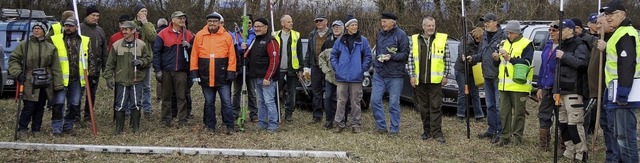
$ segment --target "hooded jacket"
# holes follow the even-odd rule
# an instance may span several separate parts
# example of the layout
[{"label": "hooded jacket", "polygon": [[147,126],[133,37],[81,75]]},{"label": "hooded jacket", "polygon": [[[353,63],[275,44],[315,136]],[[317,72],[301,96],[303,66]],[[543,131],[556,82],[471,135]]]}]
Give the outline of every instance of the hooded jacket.
[{"label": "hooded jacket", "polygon": [[[23,72],[23,67],[26,59],[26,69],[23,74],[26,78],[25,83],[20,83],[24,85],[23,96],[24,100],[31,101],[38,101],[41,89],[36,89],[34,90],[30,81],[32,81],[32,70],[36,68],[45,68],[52,78],[51,85],[45,89],[49,98],[52,99],[54,90],[62,90],[64,87],[61,70],[59,65],[57,52],[54,45],[46,41],[32,37],[28,40],[22,41],[14,50],[10,55],[8,71],[14,79],[17,79],[19,74]],[[28,52],[27,49],[26,44],[28,44]]]},{"label": "hooded jacket", "polygon": [[584,84],[588,84],[581,79],[586,75],[589,58],[589,51],[583,41],[577,36],[573,37],[565,40],[558,46],[558,50],[562,50],[564,52],[563,57],[558,60],[560,63],[559,85],[558,90],[560,94],[582,94],[582,89]]},{"label": "hooded jacket", "polygon": [[[128,43],[124,39],[120,39],[114,43],[113,47],[109,53],[109,57],[107,63],[103,76],[108,82],[113,81],[118,84],[125,86],[130,86],[142,82],[146,75],[145,71],[150,67],[151,63],[151,52],[147,46],[143,41],[139,39],[135,39],[135,44],[134,42]],[[134,69],[133,63],[134,59],[142,60],[143,64]]]},{"label": "hooded jacket", "polygon": [[158,33],[158,35],[155,39],[153,49],[153,67],[155,72],[161,71],[182,72],[189,72],[189,63],[188,59],[190,59],[191,48],[186,48],[181,44],[185,40],[191,44],[193,44],[194,36],[192,32],[186,29],[182,29],[181,31],[175,32],[172,27],[172,23],[169,23],[169,28],[165,28]]},{"label": "hooded jacket", "polygon": [[500,27],[490,39],[488,36],[487,31],[484,32],[482,41],[478,50],[478,53],[472,56],[472,63],[482,62],[482,69],[483,77],[489,79],[497,79],[498,71],[498,66],[500,62],[493,59],[493,53],[498,50],[498,46],[502,41],[507,39],[506,34]]},{"label": "hooded jacket", "polygon": [[221,25],[216,33],[210,33],[206,24],[196,35],[192,46],[193,46],[190,58],[190,64],[191,78],[201,78],[200,85],[212,87],[231,83],[232,81],[227,80],[228,72],[236,73],[236,54],[234,48],[232,37],[225,29],[222,25]]}]

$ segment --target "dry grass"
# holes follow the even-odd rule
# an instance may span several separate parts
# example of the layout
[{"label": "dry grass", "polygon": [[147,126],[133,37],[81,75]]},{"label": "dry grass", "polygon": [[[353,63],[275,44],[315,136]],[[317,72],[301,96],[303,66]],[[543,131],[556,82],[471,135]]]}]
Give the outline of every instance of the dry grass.
[{"label": "dry grass", "polygon": [[[199,86],[193,86],[195,118],[190,121],[191,128],[159,128],[159,108],[154,107],[154,120],[143,120],[140,134],[131,134],[129,128],[125,129],[126,134],[115,136],[111,134],[113,130],[111,102],[111,90],[101,89],[96,104],[96,111],[99,136],[93,140],[90,127],[78,128],[76,137],[67,135],[60,138],[50,137],[50,112],[46,112],[43,125],[43,134],[37,137],[29,137],[20,142],[79,144],[126,145],[141,146],[163,146],[265,149],[348,151],[354,156],[348,159],[286,158],[232,157],[201,155],[194,156],[177,154],[154,155],[115,154],[98,153],[9,150],[0,150],[0,161],[5,162],[156,162],[298,162],[551,162],[553,158],[552,152],[539,151],[537,147],[538,125],[536,115],[538,106],[532,101],[528,101],[528,111],[532,114],[526,117],[525,143],[519,146],[495,147],[486,140],[478,140],[475,135],[486,130],[486,123],[471,122],[472,138],[467,140],[465,124],[457,122],[454,116],[444,116],[443,121],[443,128],[448,144],[440,144],[433,140],[423,141],[418,138],[422,132],[419,114],[405,105],[402,109],[402,119],[400,135],[395,137],[373,133],[373,118],[370,110],[363,113],[363,132],[357,135],[347,132],[335,134],[321,128],[320,124],[308,124],[311,119],[311,113],[306,111],[295,111],[293,123],[281,123],[282,132],[271,134],[257,130],[256,123],[248,123],[247,131],[229,136],[219,133],[212,135],[202,132],[202,110],[203,100]],[[0,102],[2,114],[6,117],[0,120],[0,141],[13,141],[13,128],[15,124],[15,104],[12,98],[4,97]],[[604,162],[603,143],[600,139],[598,153],[590,155],[593,162]],[[154,100],[153,106],[160,106]],[[569,161],[560,158],[564,163]],[[219,127],[222,128],[218,120]]]}]

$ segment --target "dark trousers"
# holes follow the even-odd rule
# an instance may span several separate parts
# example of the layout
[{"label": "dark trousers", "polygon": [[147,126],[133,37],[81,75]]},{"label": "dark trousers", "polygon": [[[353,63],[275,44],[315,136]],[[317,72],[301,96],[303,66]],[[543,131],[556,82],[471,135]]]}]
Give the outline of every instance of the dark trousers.
[{"label": "dark trousers", "polygon": [[419,83],[416,87],[414,92],[416,99],[418,109],[420,112],[424,132],[437,138],[440,137],[444,137],[441,127],[442,121],[442,113],[441,109],[442,103],[442,91],[441,84],[431,84]]},{"label": "dark trousers", "polygon": [[[233,83],[233,93],[232,97],[234,112],[234,117],[239,117],[241,108],[241,94],[243,83],[243,78],[242,74],[239,74],[236,78]],[[246,81],[247,94],[248,96],[247,102],[248,100],[248,107],[249,115],[252,119],[256,119],[257,121],[257,111],[255,94],[254,89],[254,84],[249,84],[252,83],[256,83],[250,81],[248,77]]]},{"label": "dark trousers", "polygon": [[[278,89],[280,90],[280,94],[279,97],[283,97],[282,98],[284,102],[285,113],[285,117],[290,117],[294,111],[295,104],[296,100],[296,93],[297,95],[296,86],[297,86],[299,82],[297,76],[293,75],[294,76],[289,76],[287,72],[280,72],[279,77],[280,78],[278,82]],[[284,95],[282,90],[285,90],[288,94]]]},{"label": "dark trousers", "polygon": [[44,111],[44,107],[46,103],[47,98],[47,94],[45,90],[40,90],[39,95],[38,101],[33,101],[23,100],[24,105],[21,111],[19,119],[18,130],[23,131],[24,131],[28,130],[28,126],[31,121],[31,131],[33,132],[37,132],[41,131],[42,122]]},{"label": "dark trousers", "polygon": [[318,66],[313,66],[311,69],[311,89],[313,96],[312,102],[313,114],[313,119],[320,119],[322,118],[324,109],[323,108],[323,101],[324,85],[325,81],[324,78],[324,74]]},{"label": "dark trousers", "polygon": [[540,100],[539,111],[538,115],[537,116],[539,121],[539,125],[540,129],[550,129],[553,124],[553,122],[552,118],[554,114],[553,111],[556,106],[555,105],[555,101],[553,98],[553,94],[551,89],[542,89],[542,99]]},{"label": "dark trousers", "polygon": [[[90,95],[87,95],[87,97],[91,96],[91,102],[94,106],[95,104],[95,95],[97,91],[100,77],[98,73],[98,76],[94,77],[89,76],[89,83]],[[86,98],[84,108],[84,120],[89,120],[90,118],[89,103],[88,98]]]},{"label": "dark trousers", "polygon": [[[164,71],[162,78],[163,84],[162,95],[162,109],[161,120],[164,122],[170,122],[172,118],[172,112],[173,108],[176,108],[178,113],[178,117],[177,117],[180,122],[187,122],[187,112],[186,108],[187,104],[186,99],[186,92],[188,85],[187,80],[188,80],[186,72]],[[172,107],[174,103],[176,107]],[[175,101],[172,99],[175,98]]]}]

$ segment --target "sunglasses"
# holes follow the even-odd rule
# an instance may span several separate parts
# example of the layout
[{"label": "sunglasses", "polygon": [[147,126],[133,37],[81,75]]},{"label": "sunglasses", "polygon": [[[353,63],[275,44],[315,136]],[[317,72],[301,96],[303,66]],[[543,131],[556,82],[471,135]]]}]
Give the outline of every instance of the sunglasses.
[{"label": "sunglasses", "polygon": [[549,28],[549,32],[558,32],[559,30],[555,28]]}]

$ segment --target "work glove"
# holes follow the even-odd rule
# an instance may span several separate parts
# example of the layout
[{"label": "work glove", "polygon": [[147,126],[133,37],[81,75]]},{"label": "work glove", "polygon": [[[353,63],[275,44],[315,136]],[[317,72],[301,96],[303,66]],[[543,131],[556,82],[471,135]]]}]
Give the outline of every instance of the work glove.
[{"label": "work glove", "polygon": [[17,79],[18,82],[23,83],[25,82],[26,78],[24,75],[25,74],[21,72],[18,76]]},{"label": "work glove", "polygon": [[107,83],[107,87],[112,90],[114,89],[115,85],[114,81],[113,80],[109,80]]},{"label": "work glove", "polygon": [[227,71],[227,76],[226,80],[231,80],[231,81],[235,79],[236,77],[236,72],[234,71]]},{"label": "work glove", "polygon": [[143,61],[141,60],[137,60],[137,59],[133,61],[133,66],[137,66],[136,67],[140,68],[141,65],[142,67]]},{"label": "work glove", "polygon": [[186,49],[190,48],[191,47],[191,43],[190,45],[187,41],[182,41],[182,46]]},{"label": "work glove", "polygon": [[162,81],[162,74],[163,76],[162,71],[159,71],[155,73],[156,80],[161,83]]},{"label": "work glove", "polygon": [[630,88],[624,87],[618,87],[617,90],[617,98],[616,103],[619,105],[627,105],[628,103],[628,96],[631,90]]},{"label": "work glove", "polygon": [[311,69],[306,67],[305,67],[303,71],[303,76],[305,80],[310,80],[311,76],[310,77]]}]

